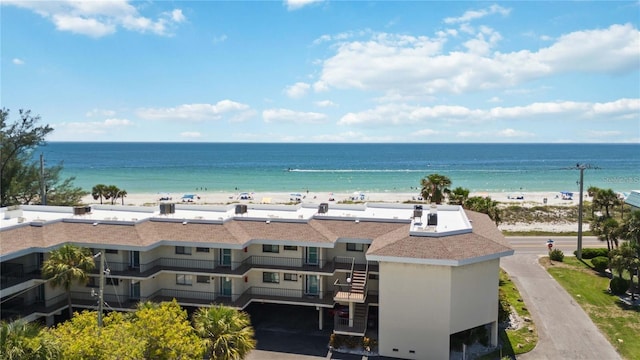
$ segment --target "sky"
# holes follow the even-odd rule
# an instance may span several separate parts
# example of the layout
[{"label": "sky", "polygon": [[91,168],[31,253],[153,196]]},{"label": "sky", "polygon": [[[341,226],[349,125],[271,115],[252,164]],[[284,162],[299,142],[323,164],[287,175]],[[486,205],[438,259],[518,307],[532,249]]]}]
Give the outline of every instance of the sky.
[{"label": "sky", "polygon": [[26,1],[0,0],[1,40],[0,105],[10,111],[10,122],[18,119],[18,109],[28,109],[55,129],[46,140],[50,141],[396,143],[640,143],[640,1],[501,1],[333,1],[329,0],[247,1]]}]

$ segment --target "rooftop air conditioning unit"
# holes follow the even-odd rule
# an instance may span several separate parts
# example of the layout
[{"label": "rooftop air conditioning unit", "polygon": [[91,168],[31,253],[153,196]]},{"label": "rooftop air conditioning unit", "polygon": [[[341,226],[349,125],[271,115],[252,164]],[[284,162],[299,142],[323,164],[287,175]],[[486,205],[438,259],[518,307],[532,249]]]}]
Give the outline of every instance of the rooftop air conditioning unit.
[{"label": "rooftop air conditioning unit", "polygon": [[414,205],[414,213],[413,217],[416,218],[421,218],[423,213],[423,209],[422,205]]},{"label": "rooftop air conditioning unit", "polygon": [[78,207],[74,207],[73,211],[74,215],[84,215],[86,212],[86,207],[82,206]]},{"label": "rooftop air conditioning unit", "polygon": [[319,213],[323,214],[328,212],[328,207],[329,207],[328,203],[322,203],[319,205],[318,212]]},{"label": "rooftop air conditioning unit", "polygon": [[85,206],[85,213],[87,213],[87,214],[91,213],[92,209],[91,206]]},{"label": "rooftop air conditioning unit", "polygon": [[247,205],[245,204],[237,204],[235,208],[235,214],[242,214],[247,213]]},{"label": "rooftop air conditioning unit", "polygon": [[429,215],[428,213],[428,217],[427,224],[429,226],[437,226],[437,213],[430,213]]},{"label": "rooftop air conditioning unit", "polygon": [[174,214],[175,212],[175,204],[173,203],[161,203],[160,206],[160,214],[163,215],[170,214]]}]

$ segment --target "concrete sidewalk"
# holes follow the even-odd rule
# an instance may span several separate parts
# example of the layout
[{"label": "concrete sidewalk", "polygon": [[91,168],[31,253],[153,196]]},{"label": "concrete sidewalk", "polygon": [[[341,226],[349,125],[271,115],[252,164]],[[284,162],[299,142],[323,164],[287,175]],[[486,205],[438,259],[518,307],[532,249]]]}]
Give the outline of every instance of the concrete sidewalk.
[{"label": "concrete sidewalk", "polygon": [[516,253],[512,256],[501,259],[501,267],[506,271],[517,286],[530,312],[538,330],[539,342],[535,349],[528,353],[517,357],[522,360],[592,359],[605,360],[616,360],[621,358],[614,348],[594,324],[589,317],[573,299],[547,272],[538,262],[538,254],[521,254]]}]

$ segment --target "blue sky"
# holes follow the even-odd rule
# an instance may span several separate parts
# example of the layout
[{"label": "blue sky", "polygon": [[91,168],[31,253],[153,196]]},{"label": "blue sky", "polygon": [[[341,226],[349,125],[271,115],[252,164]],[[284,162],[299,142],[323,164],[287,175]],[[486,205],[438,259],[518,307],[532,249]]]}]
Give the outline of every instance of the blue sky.
[{"label": "blue sky", "polygon": [[1,0],[1,106],[10,109],[14,121],[20,108],[30,109],[56,130],[47,139],[56,141],[335,142],[575,142],[640,143],[640,3],[636,1],[523,2],[403,1],[160,1],[58,1],[54,2]]}]

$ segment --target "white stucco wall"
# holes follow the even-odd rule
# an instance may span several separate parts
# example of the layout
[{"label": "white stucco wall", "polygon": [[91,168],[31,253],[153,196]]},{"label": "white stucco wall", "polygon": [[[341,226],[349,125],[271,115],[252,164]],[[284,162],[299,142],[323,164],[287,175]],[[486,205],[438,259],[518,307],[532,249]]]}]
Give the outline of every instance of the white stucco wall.
[{"label": "white stucco wall", "polygon": [[449,318],[451,299],[451,272],[450,267],[380,262],[379,291],[379,351],[381,355],[411,359],[449,359]]},{"label": "white stucco wall", "polygon": [[496,321],[498,316],[498,303],[499,259],[463,266],[451,268],[451,274],[452,286],[450,315],[451,319],[451,334]]}]

